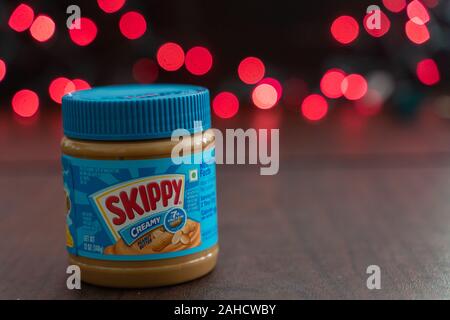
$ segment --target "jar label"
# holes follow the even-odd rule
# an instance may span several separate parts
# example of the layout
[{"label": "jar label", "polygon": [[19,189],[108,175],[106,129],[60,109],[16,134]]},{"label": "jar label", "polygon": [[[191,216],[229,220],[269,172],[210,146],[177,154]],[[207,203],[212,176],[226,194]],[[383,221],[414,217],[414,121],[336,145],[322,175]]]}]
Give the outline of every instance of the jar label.
[{"label": "jar label", "polygon": [[171,158],[140,160],[94,160],[71,157],[66,155],[62,156],[64,182],[68,212],[66,230],[68,251],[72,254],[95,259],[123,261],[136,261],[153,260],[183,256],[205,250],[215,245],[218,239],[216,205],[216,186],[214,156],[214,147],[203,151],[201,163],[189,163],[190,157],[174,163]]}]

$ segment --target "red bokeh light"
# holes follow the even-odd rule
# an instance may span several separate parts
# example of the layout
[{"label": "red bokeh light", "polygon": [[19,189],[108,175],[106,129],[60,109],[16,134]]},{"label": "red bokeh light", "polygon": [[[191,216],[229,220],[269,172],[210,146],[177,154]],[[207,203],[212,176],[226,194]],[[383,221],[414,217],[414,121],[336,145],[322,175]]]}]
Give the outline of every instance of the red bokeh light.
[{"label": "red bokeh light", "polygon": [[407,14],[410,19],[415,23],[419,25],[422,25],[426,23],[430,20],[430,17],[428,11],[424,5],[419,1],[418,0],[414,0],[408,4],[407,9]]},{"label": "red bokeh light", "polygon": [[90,89],[91,88],[90,84],[86,81],[82,79],[75,79],[71,81],[73,83],[75,87],[75,91]]},{"label": "red bokeh light", "polygon": [[[391,25],[390,21],[386,14],[382,11],[381,10],[377,10],[376,12],[370,14],[366,14],[363,23],[365,29],[371,36],[376,37],[381,37],[386,34],[389,30]],[[379,28],[376,28],[370,29],[370,23],[369,19],[372,15],[376,15],[379,14],[380,16],[380,24]]]},{"label": "red bokeh light", "polygon": [[33,9],[29,6],[25,4],[20,4],[12,13],[10,16],[8,23],[9,27],[15,31],[20,32],[22,32],[28,30],[32,24],[34,19],[34,13]]},{"label": "red bokeh light", "polygon": [[379,113],[380,112],[382,107],[383,101],[382,97],[379,92],[369,89],[362,99],[355,101],[355,108],[358,113],[364,116],[373,116]]},{"label": "red bokeh light", "polygon": [[302,113],[305,118],[311,121],[317,121],[323,119],[326,115],[328,111],[328,104],[325,98],[318,94],[311,94],[304,99],[302,103],[301,108]]},{"label": "red bokeh light", "polygon": [[331,69],[326,72],[322,78],[320,83],[320,87],[322,92],[326,97],[331,98],[338,98],[343,95],[341,87],[342,82],[345,77],[345,72],[339,69]]},{"label": "red bokeh light", "polygon": [[156,81],[158,77],[159,73],[159,71],[157,63],[152,60],[148,58],[142,58],[134,63],[132,73],[133,71],[133,77],[137,82],[142,83],[152,83]]},{"label": "red bokeh light", "polygon": [[211,69],[213,62],[213,57],[208,49],[200,46],[196,46],[198,47],[194,47],[187,51],[186,55],[185,60],[186,69],[191,73],[195,75],[203,75],[207,73]]},{"label": "red bokeh light", "polygon": [[278,102],[281,98],[283,93],[283,88],[281,84],[277,79],[271,77],[267,77],[263,79],[257,84],[268,84],[275,88],[275,89],[277,93],[277,100]]},{"label": "red bokeh light", "polygon": [[66,94],[67,94],[76,90],[76,87],[74,83],[70,80],[64,77],[60,77],[55,79],[51,82],[51,83],[49,87],[49,92],[51,99],[57,103],[61,104],[62,100],[62,97]]},{"label": "red bokeh light", "polygon": [[36,93],[28,89],[24,89],[19,91],[13,96],[12,103],[12,107],[15,113],[22,117],[30,117],[34,115],[38,111],[39,105],[39,98]]},{"label": "red bokeh light", "polygon": [[6,64],[1,58],[0,60],[0,83],[3,80],[6,74],[7,66],[6,68]]},{"label": "red bokeh light", "polygon": [[70,37],[74,43],[80,46],[86,46],[95,40],[97,33],[97,27],[95,23],[91,20],[87,18],[83,17],[78,20],[74,21],[73,25],[77,25],[77,21],[80,25],[80,29],[69,29],[69,33]]},{"label": "red bokeh light", "polygon": [[356,74],[351,74],[346,76],[342,82],[341,87],[342,92],[345,97],[349,100],[357,100],[362,98],[366,94],[368,89],[368,85],[366,79],[362,75]]},{"label": "red bokeh light", "polygon": [[120,29],[122,34],[128,39],[133,40],[140,38],[146,32],[147,28],[147,24],[145,19],[142,14],[134,11],[131,11],[124,14],[121,18],[119,24]]},{"label": "red bokeh light", "polygon": [[238,67],[238,76],[244,83],[249,84],[255,84],[261,80],[264,76],[265,72],[265,67],[263,63],[259,58],[253,57],[247,57],[241,61]]},{"label": "red bokeh light", "polygon": [[55,29],[55,24],[53,20],[49,17],[44,15],[39,15],[34,21],[31,26],[30,28],[30,32],[33,38],[40,42],[44,42],[48,40],[54,35]]},{"label": "red bokeh light", "polygon": [[237,97],[233,93],[224,91],[216,95],[216,96],[213,100],[212,104],[214,112],[218,117],[226,119],[230,118],[236,115],[239,109],[239,101]]},{"label": "red bokeh light", "polygon": [[98,5],[104,12],[108,13],[112,13],[116,12],[122,8],[126,1],[127,0],[97,0]]},{"label": "red bokeh light", "polygon": [[164,44],[158,49],[157,54],[157,60],[160,67],[167,71],[175,71],[181,68],[184,63],[185,57],[183,49],[177,43],[169,42]]},{"label": "red bokeh light", "polygon": [[405,26],[405,31],[407,36],[410,40],[411,41],[416,44],[422,44],[424,43],[430,39],[430,35],[427,26],[423,24],[422,25],[414,23],[412,20],[408,20]]},{"label": "red bokeh light", "polygon": [[331,32],[334,38],[339,42],[343,44],[348,44],[354,41],[358,37],[359,33],[359,26],[357,21],[353,17],[349,16],[341,16],[336,18],[332,24],[331,28]]},{"label": "red bokeh light", "polygon": [[433,59],[424,59],[418,63],[416,69],[416,73],[418,78],[423,84],[431,86],[432,85],[437,84],[440,80],[440,75],[439,70],[437,65]]},{"label": "red bokeh light", "polygon": [[252,100],[256,107],[260,108],[261,109],[269,109],[273,107],[274,107],[278,100],[278,96],[277,91],[272,85],[265,83],[257,85],[253,90],[252,95]]},{"label": "red bokeh light", "polygon": [[406,6],[406,0],[383,0],[383,3],[386,8],[390,11],[396,13],[397,13],[403,10]]}]

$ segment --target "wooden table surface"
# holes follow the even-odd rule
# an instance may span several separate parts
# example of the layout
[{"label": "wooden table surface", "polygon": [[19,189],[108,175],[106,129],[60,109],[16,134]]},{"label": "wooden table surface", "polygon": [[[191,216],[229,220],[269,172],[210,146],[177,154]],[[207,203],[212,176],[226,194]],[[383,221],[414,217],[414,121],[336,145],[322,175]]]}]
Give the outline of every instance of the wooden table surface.
[{"label": "wooden table surface", "polygon": [[[337,112],[321,124],[307,124],[294,113],[272,111],[260,112],[253,110],[228,121],[215,121],[217,127],[280,127],[280,172],[274,176],[260,176],[258,166],[218,166],[218,203],[221,253],[218,265],[214,272],[196,281],[171,287],[143,290],[113,290],[83,284],[81,291],[69,291],[66,287],[66,261],[64,223],[64,203],[59,161],[59,142],[61,131],[58,113],[43,114],[36,122],[18,121],[8,114],[0,114],[0,188],[1,196],[0,233],[3,239],[0,243],[0,299],[135,299],[331,299],[381,299],[450,298],[450,120],[439,120],[429,109],[413,121],[400,122],[387,115],[365,120],[346,110]],[[368,290],[366,286],[366,267],[373,264],[381,267],[381,290]]]}]

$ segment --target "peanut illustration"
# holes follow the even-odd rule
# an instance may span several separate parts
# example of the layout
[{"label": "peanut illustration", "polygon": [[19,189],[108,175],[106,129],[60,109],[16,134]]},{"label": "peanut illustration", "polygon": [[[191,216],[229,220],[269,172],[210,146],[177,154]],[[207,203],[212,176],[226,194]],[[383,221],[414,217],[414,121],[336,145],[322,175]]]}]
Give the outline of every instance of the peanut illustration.
[{"label": "peanut illustration", "polygon": [[181,230],[177,231],[173,236],[172,240],[172,244],[176,244],[181,241],[182,234]]},{"label": "peanut illustration", "polygon": [[151,239],[154,240],[159,237],[163,234],[163,231],[162,231],[158,229],[154,231],[151,234]]},{"label": "peanut illustration", "polygon": [[180,239],[181,243],[185,244],[185,245],[190,243],[190,238],[188,236],[184,235],[182,235]]},{"label": "peanut illustration", "polygon": [[190,220],[188,220],[185,225],[181,230],[183,233],[184,234],[188,234],[194,231],[196,227],[196,223]]},{"label": "peanut illustration", "polygon": [[154,251],[160,251],[170,244],[172,240],[173,235],[167,232],[162,232],[159,236],[152,241],[151,246]]},{"label": "peanut illustration", "polygon": [[162,227],[157,228],[140,238],[131,245],[127,245],[121,238],[114,244],[108,247],[104,248],[104,254],[119,255],[125,255],[148,254],[156,253],[173,252],[195,247],[201,244],[201,237],[200,226],[196,221],[188,220],[183,228],[173,234],[167,231]]},{"label": "peanut illustration", "polygon": [[189,236],[184,234],[183,234],[182,230],[178,230],[174,235],[172,239],[172,244],[175,244],[173,245],[180,243],[185,245],[190,244],[191,240]]},{"label": "peanut illustration", "polygon": [[183,233],[183,230],[178,230],[174,235],[172,239],[172,244],[175,244],[173,245],[180,243],[185,245],[190,244],[191,241],[190,236],[187,235]]}]

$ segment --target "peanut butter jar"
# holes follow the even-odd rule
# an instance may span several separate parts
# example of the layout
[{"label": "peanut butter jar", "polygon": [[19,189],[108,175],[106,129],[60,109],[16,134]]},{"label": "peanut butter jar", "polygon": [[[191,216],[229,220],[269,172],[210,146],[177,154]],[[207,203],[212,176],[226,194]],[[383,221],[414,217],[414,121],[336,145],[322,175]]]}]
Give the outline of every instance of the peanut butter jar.
[{"label": "peanut butter jar", "polygon": [[136,85],[101,87],[80,91],[64,96],[62,106],[64,137],[61,144],[64,185],[67,206],[66,225],[67,247],[70,263],[81,267],[81,281],[102,286],[130,288],[171,285],[195,279],[209,273],[216,266],[218,251],[214,134],[211,129],[209,93],[205,88],[186,85]]}]

